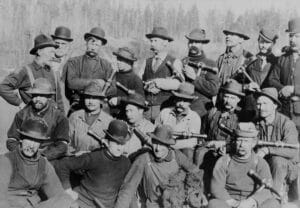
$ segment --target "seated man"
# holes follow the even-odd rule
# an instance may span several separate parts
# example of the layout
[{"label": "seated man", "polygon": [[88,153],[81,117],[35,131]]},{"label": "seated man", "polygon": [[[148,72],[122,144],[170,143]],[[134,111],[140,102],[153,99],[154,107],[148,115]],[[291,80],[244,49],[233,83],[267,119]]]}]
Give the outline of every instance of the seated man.
[{"label": "seated man", "polygon": [[[69,195],[65,193],[52,165],[48,161],[48,160],[41,155],[38,150],[41,143],[48,142],[47,131],[48,126],[46,125],[45,121],[39,118],[29,118],[23,122],[20,129],[16,130],[20,135],[20,145],[13,151],[0,156],[0,172],[1,176],[0,185],[0,207],[7,208],[13,207],[14,208],[47,208],[51,207],[70,208],[71,204],[75,203]],[[48,200],[41,202],[41,199],[37,193],[41,189]]]},{"label": "seated man", "polygon": [[[107,148],[98,149],[90,153],[84,154],[78,157],[68,157],[61,160],[56,164],[56,171],[64,187],[71,196],[78,201],[80,208],[96,208],[100,207],[113,208],[121,185],[130,167],[130,162],[128,158],[122,156],[125,144],[130,138],[128,126],[124,121],[118,120],[114,120],[110,122],[107,130],[104,130],[108,143]],[[79,186],[72,191],[70,181],[70,175],[71,171],[84,171],[83,177]]]},{"label": "seated man", "polygon": [[278,201],[272,197],[270,190],[266,189],[259,190],[256,181],[248,174],[250,169],[256,172],[258,176],[267,181],[272,181],[270,170],[266,161],[254,154],[252,150],[256,143],[258,133],[253,123],[239,123],[238,128],[234,130],[234,136],[233,138],[235,149],[231,154],[227,154],[221,157],[217,162],[214,168],[211,184],[211,193],[213,198],[209,201],[208,208],[229,208],[233,207],[242,208],[252,208],[256,207],[263,208],[276,208],[281,206]]},{"label": "seated man", "polygon": [[[276,88],[264,88],[258,95],[257,103],[257,107],[259,114],[259,120],[257,123],[260,133],[259,140],[273,142],[281,142],[289,144],[298,144],[298,133],[295,125],[289,118],[282,114],[277,111],[278,106],[282,105],[278,99],[278,94]],[[296,165],[299,160],[298,151],[297,149],[277,147],[258,147],[257,150],[257,154],[262,157],[266,159],[270,166],[271,171],[274,183],[274,188],[281,194],[285,193],[285,187],[283,186],[288,178],[287,182],[293,182],[297,177],[297,167]]]},{"label": "seated man", "polygon": [[100,147],[99,139],[105,136],[103,130],[107,129],[109,122],[114,119],[107,113],[102,110],[103,105],[105,96],[102,93],[104,85],[104,81],[100,82],[91,82],[85,89],[83,93],[83,97],[85,108],[72,113],[69,119],[70,129],[69,133],[70,139],[70,149],[71,153],[74,149],[74,153],[81,154],[78,152],[87,151],[91,151],[95,149]]},{"label": "seated man", "polygon": [[28,92],[32,97],[32,101],[26,105],[24,109],[20,110],[15,116],[14,120],[7,134],[8,138],[7,142],[6,142],[8,150],[12,151],[16,149],[20,143],[20,134],[17,130],[22,126],[23,122],[29,118],[35,118],[35,117],[44,119],[48,126],[47,135],[50,139],[44,144],[40,145],[41,154],[46,157],[50,161],[54,161],[64,156],[67,151],[67,144],[69,141],[68,130],[69,132],[69,126],[67,118],[63,115],[65,114],[59,110],[54,102],[51,97],[55,92],[52,87],[50,83],[47,79],[43,78],[36,79],[32,88]]},{"label": "seated man", "polygon": [[128,208],[135,194],[140,183],[144,184],[142,192],[145,194],[147,208],[162,207],[162,196],[159,188],[162,184],[166,184],[171,176],[178,172],[181,167],[189,173],[200,173],[199,169],[190,162],[185,155],[180,152],[181,151],[171,149],[169,145],[174,145],[175,141],[172,137],[172,133],[169,126],[163,126],[156,127],[153,133],[147,133],[152,138],[153,148],[151,152],[147,152],[141,155],[139,155],[132,165],[120,189],[115,207],[116,208]]}]

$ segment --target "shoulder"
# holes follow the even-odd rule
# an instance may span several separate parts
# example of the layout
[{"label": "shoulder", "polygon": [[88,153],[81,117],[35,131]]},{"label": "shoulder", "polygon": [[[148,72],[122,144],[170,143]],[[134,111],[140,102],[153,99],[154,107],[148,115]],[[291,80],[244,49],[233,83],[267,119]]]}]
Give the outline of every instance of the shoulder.
[{"label": "shoulder", "polygon": [[113,120],[113,117],[109,114],[107,113],[102,110],[99,116],[99,120],[100,119],[106,122],[109,122]]},{"label": "shoulder", "polygon": [[200,120],[200,116],[199,115],[196,111],[190,110],[189,114],[188,114],[190,119],[193,120]]},{"label": "shoulder", "polygon": [[79,62],[83,59],[83,55],[80,56],[72,57],[67,60],[66,63],[66,64],[71,63],[75,63]]},{"label": "shoulder", "polygon": [[111,64],[107,59],[100,57],[99,60],[101,64],[105,65],[110,66]]},{"label": "shoulder", "polygon": [[71,114],[69,118],[69,121],[73,121],[73,122],[84,117],[84,110],[82,109],[77,111],[76,111]]},{"label": "shoulder", "polygon": [[213,60],[208,58],[205,58],[203,61],[206,65],[212,67],[216,67],[216,61]]}]

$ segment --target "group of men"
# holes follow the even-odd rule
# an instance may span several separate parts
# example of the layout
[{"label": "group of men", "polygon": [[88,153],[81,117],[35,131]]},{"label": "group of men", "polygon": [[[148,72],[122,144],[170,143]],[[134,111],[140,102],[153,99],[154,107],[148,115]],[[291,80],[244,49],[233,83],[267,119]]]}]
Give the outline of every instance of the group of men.
[{"label": "group of men", "polygon": [[[52,37],[40,33],[34,40],[34,46],[29,52],[35,57],[31,63],[8,75],[0,84],[0,94],[7,102],[20,108],[8,131],[7,148],[9,152],[0,157],[0,207],[23,208],[35,207],[90,208],[137,207],[158,208],[167,207],[166,200],[170,207],[198,207],[207,206],[211,208],[228,207],[248,208],[261,207],[278,207],[287,200],[298,200],[299,162],[300,100],[299,56],[300,50],[300,17],[289,21],[287,31],[290,42],[280,57],[273,55],[272,49],[278,37],[275,31],[267,27],[260,30],[258,36],[258,52],[255,56],[244,49],[243,43],[250,38],[236,27],[224,30],[226,50],[216,62],[206,57],[203,47],[210,42],[204,29],[196,28],[186,35],[189,54],[181,60],[169,55],[168,48],[173,39],[165,27],[154,27],[151,33],[146,34],[153,56],[145,61],[138,74],[133,70],[137,57],[130,47],[122,47],[112,53],[116,58],[116,66],[98,55],[101,49],[107,42],[103,28],[96,27],[85,33],[86,51],[84,55],[69,58],[69,53],[73,39],[69,27],[57,27]],[[186,191],[186,196],[179,200],[177,188],[167,195],[163,187],[172,186],[171,178],[180,174],[182,170],[187,177],[194,175],[201,179],[199,184],[195,178],[195,191]],[[185,188],[188,180],[182,181]]]}]

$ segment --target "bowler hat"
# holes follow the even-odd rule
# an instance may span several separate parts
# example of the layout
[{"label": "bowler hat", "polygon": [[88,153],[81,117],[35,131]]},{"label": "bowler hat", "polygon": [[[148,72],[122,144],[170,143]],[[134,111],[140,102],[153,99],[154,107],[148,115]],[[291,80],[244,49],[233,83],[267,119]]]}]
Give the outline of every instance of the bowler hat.
[{"label": "bowler hat", "polygon": [[275,30],[267,28],[262,28],[259,33],[259,37],[263,38],[265,41],[270,42],[274,42],[275,44],[276,40],[277,38],[278,40],[278,36],[276,32],[275,31]]},{"label": "bowler hat", "polygon": [[131,94],[124,100],[121,101],[125,104],[131,104],[137,106],[146,110],[148,109],[147,103],[144,96],[138,93],[135,93]]},{"label": "bowler hat", "polygon": [[55,94],[55,91],[52,86],[49,80],[45,78],[37,78],[34,82],[32,87],[26,92],[29,94],[35,94],[46,95],[50,95]]},{"label": "bowler hat", "polygon": [[162,126],[157,126],[152,133],[147,133],[148,137],[149,136],[154,140],[160,143],[167,145],[174,145],[176,143],[174,139],[173,140],[172,132],[172,128],[170,126],[166,125],[160,125]]},{"label": "bowler hat", "polygon": [[105,81],[103,80],[98,80],[96,81],[92,81],[89,85],[88,84],[85,88],[82,94],[86,96],[90,96],[94,97],[105,98],[105,95],[103,94],[103,90],[105,83]]},{"label": "bowler hat", "polygon": [[169,42],[173,41],[173,38],[170,37],[166,28],[162,27],[154,27],[151,33],[147,34],[146,35],[146,36],[148,39],[157,37],[158,38],[164,39],[169,41]]},{"label": "bowler hat", "polygon": [[106,135],[107,135],[108,139],[110,139],[120,144],[124,145],[130,138],[130,132],[128,126],[125,121],[119,120],[114,120],[110,122],[107,130],[103,130]]},{"label": "bowler hat", "polygon": [[281,102],[278,99],[278,92],[276,88],[272,87],[267,87],[269,88],[265,88],[260,91],[257,91],[256,93],[257,97],[261,96],[265,96],[269,98],[274,102],[280,106],[281,106]]},{"label": "bowler hat", "polygon": [[46,136],[48,128],[46,121],[42,119],[37,117],[33,118],[33,117],[30,118],[29,118],[23,122],[20,129],[17,129],[18,132],[22,135],[26,137],[26,139],[38,140],[39,141],[47,140],[51,139]]},{"label": "bowler hat", "polygon": [[195,88],[193,84],[186,82],[180,84],[178,89],[176,91],[172,91],[172,94],[176,97],[192,100],[194,100],[198,98],[197,96],[194,96],[194,92]]},{"label": "bowler hat", "polygon": [[226,35],[235,35],[240,37],[244,39],[245,40],[251,39],[248,37],[250,36],[245,35],[243,31],[241,29],[237,24],[234,24],[230,26],[229,29],[225,30],[223,30],[223,33]]},{"label": "bowler hat", "polygon": [[288,30],[287,28],[286,32],[291,33],[300,33],[300,18],[295,18],[290,20],[289,19],[288,26]]},{"label": "bowler hat", "polygon": [[240,122],[238,125],[237,129],[234,130],[234,133],[235,137],[244,138],[242,137],[247,138],[256,138],[258,135],[258,131],[255,127],[254,123],[250,122]]},{"label": "bowler hat", "polygon": [[86,41],[89,37],[93,37],[102,41],[102,42],[104,46],[107,42],[107,39],[105,39],[105,33],[103,29],[99,27],[95,27],[91,29],[90,32],[84,34],[84,38]]},{"label": "bowler hat", "polygon": [[210,40],[206,38],[206,31],[204,29],[196,28],[197,29],[194,29],[189,33],[190,34],[185,36],[188,40],[193,41],[200,42],[205,44],[210,42]]},{"label": "bowler hat", "polygon": [[54,34],[50,36],[54,39],[60,39],[71,42],[72,40],[73,42],[73,38],[71,38],[71,30],[69,28],[62,26],[60,26],[56,28]]},{"label": "bowler hat", "polygon": [[57,46],[54,41],[53,41],[51,37],[48,37],[48,36],[44,34],[39,34],[41,35],[36,36],[34,40],[34,47],[30,50],[30,54],[35,55],[38,49],[41,49],[47,47],[54,47],[55,49],[58,48],[58,44]]},{"label": "bowler hat", "polygon": [[118,57],[122,58],[131,62],[133,62],[137,60],[134,55],[133,51],[127,47],[121,47],[123,48],[119,48],[117,52],[113,52],[113,56],[114,55]]},{"label": "bowler hat", "polygon": [[232,79],[231,79],[226,82],[226,83],[222,88],[221,86],[221,91],[236,95],[240,97],[241,96],[245,96],[245,94],[243,92],[242,85],[237,82],[236,80]]}]

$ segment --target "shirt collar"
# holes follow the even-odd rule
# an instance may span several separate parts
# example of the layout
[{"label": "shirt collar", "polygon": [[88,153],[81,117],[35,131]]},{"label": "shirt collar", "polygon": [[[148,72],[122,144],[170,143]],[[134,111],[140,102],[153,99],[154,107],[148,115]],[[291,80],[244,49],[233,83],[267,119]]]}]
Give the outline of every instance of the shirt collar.
[{"label": "shirt collar", "polygon": [[[86,111],[84,109],[82,112],[78,117],[79,118],[83,121],[86,122],[85,115]],[[102,118],[103,111],[101,110],[97,119],[95,120],[102,121],[101,116]]]},{"label": "shirt collar", "polygon": [[34,60],[32,63],[33,68],[38,71],[39,70],[46,69],[44,70],[50,71],[51,68],[47,65],[42,66],[40,65]]}]

